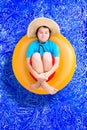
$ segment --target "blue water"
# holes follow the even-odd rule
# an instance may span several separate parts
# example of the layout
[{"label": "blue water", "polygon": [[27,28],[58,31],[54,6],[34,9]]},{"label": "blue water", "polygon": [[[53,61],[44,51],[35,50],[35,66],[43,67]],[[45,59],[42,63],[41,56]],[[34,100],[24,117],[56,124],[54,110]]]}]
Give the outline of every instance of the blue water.
[{"label": "blue water", "polygon": [[[0,2],[0,130],[87,130],[87,20],[86,22],[87,14],[87,5],[86,0],[4,0]],[[12,68],[12,55],[15,47],[18,41],[26,34],[29,23],[35,18],[41,17],[42,16],[47,17],[52,19],[58,23],[60,27],[61,34],[69,40],[75,50],[77,62],[76,70],[71,81],[65,86],[66,87],[54,95],[38,95],[30,92],[23,88],[16,79],[13,73]]]}]

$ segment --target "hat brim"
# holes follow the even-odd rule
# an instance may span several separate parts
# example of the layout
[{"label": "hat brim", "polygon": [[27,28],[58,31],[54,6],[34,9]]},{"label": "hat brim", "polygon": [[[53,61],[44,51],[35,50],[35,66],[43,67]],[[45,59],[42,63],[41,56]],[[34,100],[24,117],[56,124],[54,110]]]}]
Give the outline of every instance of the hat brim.
[{"label": "hat brim", "polygon": [[42,17],[43,18],[37,18],[31,22],[28,28],[27,33],[28,37],[36,37],[36,30],[41,26],[47,26],[51,31],[51,35],[54,35],[60,33],[60,30],[58,24],[52,20],[51,19]]}]

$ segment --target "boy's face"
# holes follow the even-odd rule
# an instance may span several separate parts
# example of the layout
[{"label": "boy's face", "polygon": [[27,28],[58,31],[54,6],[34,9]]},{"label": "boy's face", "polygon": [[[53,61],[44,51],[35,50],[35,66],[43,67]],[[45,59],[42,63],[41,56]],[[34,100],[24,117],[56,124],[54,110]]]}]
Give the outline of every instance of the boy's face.
[{"label": "boy's face", "polygon": [[49,37],[50,37],[50,33],[48,28],[40,27],[37,34],[38,39],[40,42],[44,42],[48,41]]}]

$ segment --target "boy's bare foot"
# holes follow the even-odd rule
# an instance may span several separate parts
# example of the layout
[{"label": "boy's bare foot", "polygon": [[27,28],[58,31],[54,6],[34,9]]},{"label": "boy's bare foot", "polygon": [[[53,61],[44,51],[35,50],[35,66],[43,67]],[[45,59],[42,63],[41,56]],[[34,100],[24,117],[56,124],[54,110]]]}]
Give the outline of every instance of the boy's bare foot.
[{"label": "boy's bare foot", "polygon": [[40,87],[40,83],[37,81],[36,83],[29,85],[29,88],[33,90],[34,90]]},{"label": "boy's bare foot", "polygon": [[52,95],[58,92],[58,90],[49,85],[47,82],[43,82],[41,85],[43,86],[41,87],[49,93],[47,94],[52,94]]}]

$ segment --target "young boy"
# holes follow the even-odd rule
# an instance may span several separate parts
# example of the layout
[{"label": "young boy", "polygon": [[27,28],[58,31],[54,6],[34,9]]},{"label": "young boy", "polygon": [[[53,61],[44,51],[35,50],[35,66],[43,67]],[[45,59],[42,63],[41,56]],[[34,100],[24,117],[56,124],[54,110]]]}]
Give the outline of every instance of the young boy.
[{"label": "young boy", "polygon": [[[50,40],[49,39],[52,33],[53,33],[51,28],[50,26],[54,26],[54,29],[55,27],[54,25],[56,24],[55,22],[47,18],[39,18],[39,23],[41,19],[42,21],[40,25],[39,24],[38,22],[38,27],[35,26],[35,23],[30,24],[30,26],[33,26],[34,25],[35,34],[34,34],[37,38],[37,40],[36,40],[29,45],[26,53],[27,65],[28,69],[30,72],[34,77],[37,80],[36,83],[30,85],[29,87],[32,89],[36,89],[40,87],[40,86],[45,90],[49,93],[47,94],[55,94],[58,90],[49,85],[47,82],[52,74],[54,73],[59,66],[59,57],[60,55],[58,46],[53,42]],[[50,22],[51,21],[53,25],[52,25],[49,26]],[[46,20],[48,20],[48,23],[46,23]],[[59,34],[59,27],[57,33],[58,32]],[[37,20],[36,23],[37,25]],[[31,29],[30,27],[29,29]],[[56,26],[58,27],[57,25]]]}]

